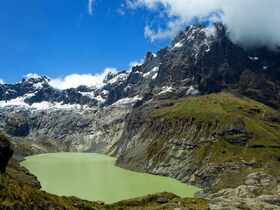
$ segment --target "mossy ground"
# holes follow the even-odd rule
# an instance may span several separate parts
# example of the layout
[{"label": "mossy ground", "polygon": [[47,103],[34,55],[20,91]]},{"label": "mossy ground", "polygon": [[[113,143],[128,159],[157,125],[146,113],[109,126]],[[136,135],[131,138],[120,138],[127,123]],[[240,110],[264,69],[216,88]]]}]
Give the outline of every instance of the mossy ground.
[{"label": "mossy ground", "polygon": [[154,195],[150,195],[143,197],[119,202],[115,204],[108,206],[108,210],[173,210],[177,208],[179,209],[198,210],[208,210],[209,208],[208,203],[206,200],[197,198],[185,198],[183,199],[173,194],[167,193],[159,193],[161,194]]},{"label": "mossy ground", "polygon": [[[247,174],[257,171],[263,171],[275,176],[280,176],[280,120],[280,112],[265,105],[245,97],[239,97],[232,94],[223,92],[223,93],[212,94],[204,96],[194,97],[189,97],[175,101],[170,101],[176,105],[163,108],[153,111],[152,116],[152,121],[160,121],[171,124],[179,121],[190,120],[196,127],[201,129],[199,133],[204,133],[205,138],[212,135],[214,139],[213,141],[200,142],[194,150],[192,154],[192,163],[200,167],[206,166],[221,166],[225,168],[229,165],[241,166],[248,164],[247,168],[242,168],[229,172],[235,174],[235,179],[228,179],[229,175],[232,177],[227,170],[219,173],[220,180],[217,184],[216,189],[221,189],[225,187],[231,187],[238,186]],[[217,131],[238,120],[243,122],[246,130],[251,136],[245,145],[233,144],[221,136],[216,135]],[[163,145],[166,140],[167,136],[161,136],[156,145],[150,148],[155,155],[155,149],[161,150],[159,141]],[[189,135],[179,132],[179,127],[177,135],[180,137]],[[238,135],[234,137],[238,139]]]}]

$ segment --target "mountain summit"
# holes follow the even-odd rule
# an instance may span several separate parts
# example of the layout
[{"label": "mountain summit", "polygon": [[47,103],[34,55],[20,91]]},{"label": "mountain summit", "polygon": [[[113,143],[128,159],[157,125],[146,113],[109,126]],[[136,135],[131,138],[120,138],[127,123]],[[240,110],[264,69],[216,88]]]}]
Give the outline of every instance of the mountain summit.
[{"label": "mountain summit", "polygon": [[[149,99],[156,96],[178,97],[216,92],[226,89],[230,89],[279,109],[280,95],[279,96],[280,88],[279,82],[280,74],[280,53],[263,48],[261,49],[245,49],[234,43],[228,37],[226,27],[221,24],[215,24],[207,27],[202,25],[193,25],[188,27],[177,35],[168,48],[162,49],[155,55],[151,53],[147,53],[143,64],[133,67],[131,72],[110,73],[105,77],[103,86],[97,88],[87,87],[81,87],[63,90],[54,89],[48,82],[50,80],[46,77],[35,76],[30,75],[24,79],[19,83],[12,85],[0,85],[0,100],[8,102],[6,104],[1,102],[1,106],[23,105],[27,104],[29,105],[49,102],[54,103],[74,105],[81,105],[89,107],[100,106],[107,106],[125,98],[136,98]],[[20,99],[23,103],[17,103]]]}]

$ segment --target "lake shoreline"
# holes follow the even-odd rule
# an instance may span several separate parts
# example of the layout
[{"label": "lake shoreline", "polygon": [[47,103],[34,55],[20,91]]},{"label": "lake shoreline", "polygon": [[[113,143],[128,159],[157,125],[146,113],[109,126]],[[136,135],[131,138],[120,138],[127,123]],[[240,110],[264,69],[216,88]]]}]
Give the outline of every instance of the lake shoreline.
[{"label": "lake shoreline", "polygon": [[[79,153],[59,152],[57,153],[47,153],[34,155],[25,157],[21,164],[37,177],[41,184],[44,191],[61,196],[75,196],[83,199],[92,201],[101,200],[107,203],[112,203],[124,200],[162,192],[170,192],[176,194],[181,197],[194,197],[201,189],[194,186],[184,184],[174,179],[146,173],[141,173],[121,168],[115,165],[116,158],[107,155],[95,153]],[[61,169],[68,163],[70,168]],[[84,173],[79,173],[78,170],[85,170]],[[52,164],[53,161],[57,163]],[[60,165],[59,168],[56,164]]]}]

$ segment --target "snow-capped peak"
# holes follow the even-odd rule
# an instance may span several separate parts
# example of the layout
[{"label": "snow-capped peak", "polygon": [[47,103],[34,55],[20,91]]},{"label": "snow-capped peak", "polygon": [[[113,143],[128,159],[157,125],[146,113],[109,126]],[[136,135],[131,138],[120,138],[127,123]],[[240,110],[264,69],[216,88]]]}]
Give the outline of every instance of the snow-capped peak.
[{"label": "snow-capped peak", "polygon": [[31,79],[39,79],[43,77],[35,73],[30,73],[26,75],[25,74],[24,79],[28,80]]},{"label": "snow-capped peak", "polygon": [[49,78],[45,76],[41,76],[37,74],[30,73],[30,74],[25,75],[22,81],[22,83],[32,84],[43,83],[47,83],[49,82]]},{"label": "snow-capped peak", "polygon": [[126,81],[128,77],[128,73],[124,72],[117,74],[113,76],[110,80],[107,81],[107,83],[112,84],[121,83],[125,81],[125,79]]}]

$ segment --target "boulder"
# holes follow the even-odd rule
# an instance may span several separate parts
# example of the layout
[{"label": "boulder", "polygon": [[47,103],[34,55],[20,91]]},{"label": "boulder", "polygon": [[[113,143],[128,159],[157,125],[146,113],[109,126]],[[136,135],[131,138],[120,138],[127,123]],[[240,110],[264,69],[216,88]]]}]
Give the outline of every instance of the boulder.
[{"label": "boulder", "polygon": [[8,162],[12,156],[13,152],[13,149],[12,151],[10,143],[6,137],[1,134],[0,135],[0,173],[4,173],[6,169]]}]

